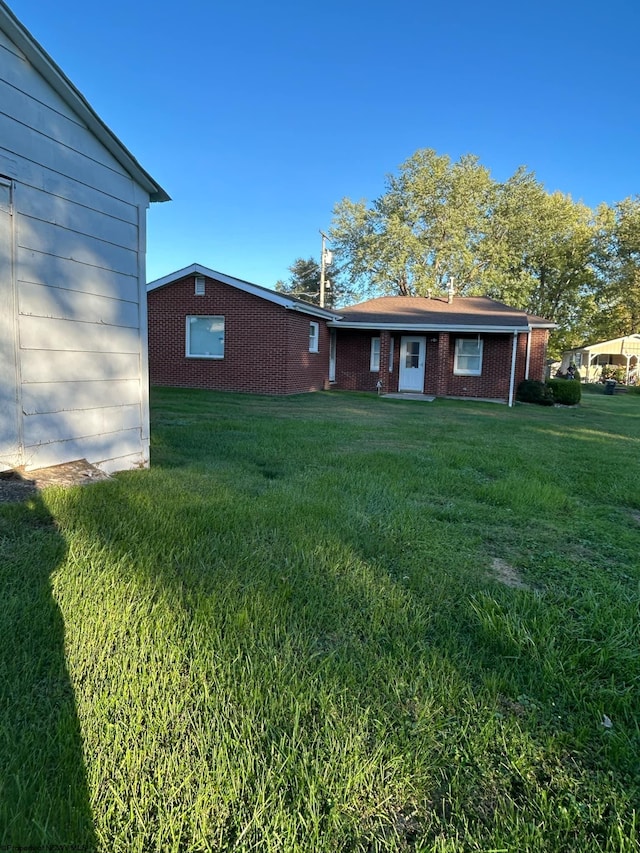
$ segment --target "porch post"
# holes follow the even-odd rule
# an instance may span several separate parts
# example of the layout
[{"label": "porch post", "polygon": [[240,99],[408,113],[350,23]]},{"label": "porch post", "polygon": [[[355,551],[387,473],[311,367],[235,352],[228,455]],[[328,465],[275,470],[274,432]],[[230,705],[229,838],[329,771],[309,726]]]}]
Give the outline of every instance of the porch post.
[{"label": "porch post", "polygon": [[436,396],[446,396],[448,391],[449,349],[450,351],[450,334],[447,332],[440,332],[438,340],[438,356],[436,386]]},{"label": "porch post", "polygon": [[387,330],[380,330],[380,346],[379,369],[380,393],[383,394],[389,393],[390,388],[389,379],[390,340],[390,332]]},{"label": "porch post", "polygon": [[518,338],[518,332],[514,330],[513,337],[510,380],[508,406],[513,407],[514,397],[516,363]]}]

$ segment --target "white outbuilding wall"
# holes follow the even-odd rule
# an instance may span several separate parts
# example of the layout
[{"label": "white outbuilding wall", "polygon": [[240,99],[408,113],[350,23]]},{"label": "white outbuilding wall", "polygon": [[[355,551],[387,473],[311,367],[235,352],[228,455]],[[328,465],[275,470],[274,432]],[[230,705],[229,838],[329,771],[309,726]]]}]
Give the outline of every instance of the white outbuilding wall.
[{"label": "white outbuilding wall", "polygon": [[23,466],[28,470],[83,458],[109,472],[149,464],[149,435],[145,273],[146,211],[150,201],[169,199],[95,114],[66,77],[0,1],[0,362],[0,470]]}]

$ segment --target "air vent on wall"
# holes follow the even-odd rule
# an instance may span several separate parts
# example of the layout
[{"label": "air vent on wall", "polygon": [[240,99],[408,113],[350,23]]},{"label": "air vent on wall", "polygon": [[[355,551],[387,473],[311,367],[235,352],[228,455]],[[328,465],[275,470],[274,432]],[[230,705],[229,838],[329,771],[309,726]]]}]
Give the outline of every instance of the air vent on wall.
[{"label": "air vent on wall", "polygon": [[205,295],[205,280],[204,276],[195,276],[195,295]]}]

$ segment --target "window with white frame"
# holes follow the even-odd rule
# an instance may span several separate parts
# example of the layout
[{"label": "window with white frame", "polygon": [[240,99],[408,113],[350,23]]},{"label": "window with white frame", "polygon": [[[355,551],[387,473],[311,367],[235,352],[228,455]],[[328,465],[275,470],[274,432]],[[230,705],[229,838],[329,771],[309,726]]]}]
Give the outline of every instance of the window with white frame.
[{"label": "window with white frame", "polygon": [[479,336],[475,338],[457,338],[455,346],[454,375],[462,375],[477,376],[481,375],[482,369],[483,341]]},{"label": "window with white frame", "polygon": [[186,357],[222,359],[224,355],[224,316],[186,316]]},{"label": "window with white frame", "polygon": [[371,337],[370,364],[370,370],[373,372],[379,372],[380,366],[380,337]]},{"label": "window with white frame", "polygon": [[[373,372],[379,372],[380,368],[380,351],[381,341],[380,337],[373,337],[371,340],[370,363],[370,370]],[[394,344],[394,339],[390,337],[389,354],[389,367],[388,367],[390,374],[393,370]]]},{"label": "window with white frame", "polygon": [[319,352],[319,324],[316,322],[310,322],[309,335],[309,352]]}]

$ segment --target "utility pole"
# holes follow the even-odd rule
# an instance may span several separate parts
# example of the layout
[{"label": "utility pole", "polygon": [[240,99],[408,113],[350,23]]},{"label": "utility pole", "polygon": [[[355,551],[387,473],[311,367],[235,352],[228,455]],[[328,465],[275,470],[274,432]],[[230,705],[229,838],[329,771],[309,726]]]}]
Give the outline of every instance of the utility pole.
[{"label": "utility pole", "polygon": [[326,264],[330,264],[333,259],[333,256],[326,246],[327,236],[324,231],[320,231],[322,238],[322,250],[320,253],[320,307],[324,308],[325,275]]}]

